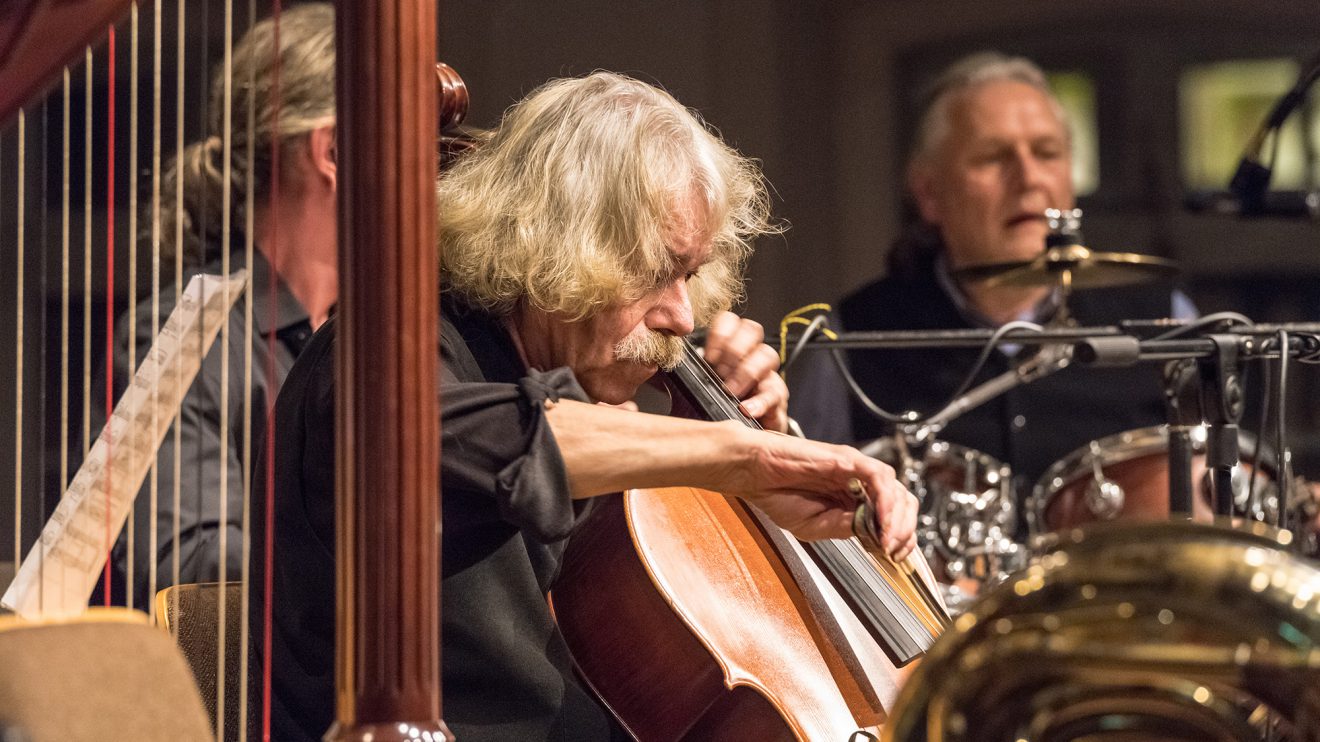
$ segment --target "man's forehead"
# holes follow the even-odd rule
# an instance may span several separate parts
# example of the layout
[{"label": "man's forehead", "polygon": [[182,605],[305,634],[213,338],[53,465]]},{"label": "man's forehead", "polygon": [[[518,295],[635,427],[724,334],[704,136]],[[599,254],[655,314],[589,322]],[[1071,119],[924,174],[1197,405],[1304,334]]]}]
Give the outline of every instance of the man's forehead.
[{"label": "man's forehead", "polygon": [[966,136],[996,136],[1000,128],[1006,125],[1024,125],[1034,133],[1042,135],[1066,136],[1066,128],[1050,98],[1045,92],[1031,85],[1017,81],[1006,80],[988,83],[969,89],[952,101],[951,118],[955,129]]},{"label": "man's forehead", "polygon": [[687,266],[703,264],[711,252],[711,217],[703,203],[694,198],[690,198],[676,209],[666,232],[665,246],[675,263]]}]

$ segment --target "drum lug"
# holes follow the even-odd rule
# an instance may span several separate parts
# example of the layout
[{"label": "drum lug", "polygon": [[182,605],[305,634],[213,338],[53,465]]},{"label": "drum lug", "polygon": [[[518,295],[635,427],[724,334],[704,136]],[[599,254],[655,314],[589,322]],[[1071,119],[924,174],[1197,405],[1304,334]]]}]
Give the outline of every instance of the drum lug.
[{"label": "drum lug", "polygon": [[1119,484],[1105,476],[1102,466],[1102,451],[1097,441],[1092,441],[1090,445],[1091,460],[1093,472],[1093,479],[1088,485],[1084,498],[1086,506],[1091,513],[1102,520],[1112,520],[1121,512],[1125,503],[1125,492]]}]

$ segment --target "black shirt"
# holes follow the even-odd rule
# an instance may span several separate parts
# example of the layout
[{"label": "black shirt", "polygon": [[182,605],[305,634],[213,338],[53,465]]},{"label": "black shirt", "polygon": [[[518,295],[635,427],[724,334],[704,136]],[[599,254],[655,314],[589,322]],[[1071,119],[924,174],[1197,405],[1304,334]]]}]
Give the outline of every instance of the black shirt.
[{"label": "black shirt", "polygon": [[[525,369],[506,331],[493,317],[446,301],[443,305],[441,342],[442,458],[442,667],[444,720],[460,740],[604,740],[621,737],[613,721],[573,679],[567,650],[550,616],[545,597],[558,570],[566,539],[584,512],[570,498],[564,465],[542,410],[545,399],[588,399],[567,368],[541,373]],[[334,321],[317,334],[290,374],[277,403],[273,614],[272,735],[279,740],[318,740],[334,719]],[[259,628],[262,599],[254,589],[252,621]],[[254,551],[255,584],[260,586],[260,559]]]},{"label": "black shirt", "polygon": [[[156,590],[172,585],[174,562],[177,553],[181,584],[240,579],[242,571],[244,464],[254,462],[263,434],[267,402],[275,395],[301,349],[313,334],[307,313],[259,251],[255,251],[247,291],[252,300],[251,384],[243,385],[247,358],[245,298],[239,296],[227,317],[230,339],[227,357],[219,335],[204,356],[198,374],[182,401],[177,436],[179,461],[178,498],[179,540],[174,541],[176,433],[173,427],[167,432],[157,453],[157,503],[153,522],[149,476],[134,501],[132,570],[130,576],[128,539],[121,536],[112,552],[112,589],[117,603],[122,603],[123,585],[133,583],[134,607],[146,611],[150,599],[149,566],[153,558],[157,565]],[[154,340],[151,298],[137,304],[134,324],[130,325],[127,315],[117,324],[114,360],[115,398],[119,399]],[[177,300],[172,286],[159,294],[159,323],[164,325]],[[220,575],[220,531],[226,531],[226,575]],[[252,435],[245,437],[243,427],[245,398],[250,400]],[[220,275],[223,266],[217,259],[194,272]],[[223,523],[220,514],[222,472],[226,472],[225,500],[229,503]],[[231,271],[244,267],[244,255],[236,249],[231,260]],[[136,363],[129,353],[129,336],[136,335]],[[151,553],[150,529],[156,523],[156,551]],[[227,406],[227,427],[222,438],[221,410]],[[225,365],[228,372],[228,399],[222,394]],[[275,304],[270,304],[271,281],[275,281]],[[227,456],[221,460],[222,439],[226,444]],[[267,368],[274,369],[274,379],[267,379]],[[99,603],[101,587],[92,602]]]},{"label": "black shirt", "polygon": [[[1026,493],[1048,466],[1091,440],[1124,431],[1165,422],[1159,366],[1143,364],[1128,368],[1089,368],[1076,365],[1011,390],[955,418],[937,437],[988,454],[1011,467],[1021,495]],[[911,409],[928,416],[943,407],[974,364],[980,348],[903,350],[849,350],[846,362],[862,388],[879,407],[896,414]],[[939,282],[935,253],[929,252],[889,276],[863,287],[840,302],[838,314],[848,331],[964,329],[976,327]],[[843,383],[824,352],[804,359],[789,407],[809,435],[864,442],[892,433],[892,429],[846,395]],[[1081,326],[1116,325],[1120,320],[1162,318],[1170,315],[1172,288],[1164,284],[1076,291],[1067,303],[1072,317]],[[973,387],[1021,363],[1021,357],[996,351],[973,382]],[[839,420],[851,420],[851,430],[837,431]],[[809,384],[814,393],[799,394]]]}]

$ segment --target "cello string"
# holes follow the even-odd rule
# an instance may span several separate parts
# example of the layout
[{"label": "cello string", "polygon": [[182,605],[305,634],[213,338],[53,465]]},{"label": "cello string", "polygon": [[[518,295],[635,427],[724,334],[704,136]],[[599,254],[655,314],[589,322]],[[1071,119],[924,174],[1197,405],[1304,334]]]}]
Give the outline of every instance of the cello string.
[{"label": "cello string", "polygon": [[836,586],[849,602],[854,611],[862,612],[866,620],[862,623],[882,645],[888,645],[897,655],[908,656],[921,652],[922,646],[918,634],[913,631],[911,621],[904,621],[903,614],[911,614],[893,587],[875,575],[875,584],[865,584],[868,579],[864,572],[868,565],[853,562],[841,547],[842,540],[815,542],[812,551],[820,562],[828,567],[827,574],[831,575]]},{"label": "cello string", "polygon": [[[919,602],[901,598],[898,604],[883,599],[895,590],[904,591],[912,579],[897,570],[886,570],[885,575],[896,584],[877,591],[876,582],[879,578],[876,565],[857,540],[853,539],[841,541],[852,554],[841,554],[842,547],[835,547],[839,554],[825,546],[823,542],[803,542],[809,551],[831,567],[832,578],[838,581],[836,587],[848,591],[857,605],[870,615],[878,617],[901,608],[901,612],[913,614]],[[728,390],[705,358],[689,345],[685,349],[685,356],[693,373],[698,375],[692,390],[710,404],[709,416],[713,418],[720,414],[729,419],[736,419],[751,427],[760,428],[759,424],[743,413],[739,402]],[[883,633],[885,621],[871,624]],[[913,637],[921,635],[908,632]]]},{"label": "cello string", "polygon": [[917,562],[922,558],[919,552],[911,552],[901,561],[896,560],[879,546],[879,539],[874,520],[866,517],[874,510],[874,505],[869,498],[865,486],[859,479],[850,480],[850,488],[861,501],[854,518],[854,534],[861,523],[865,524],[861,527],[868,532],[865,541],[860,536],[856,539],[859,550],[869,558],[876,560],[877,566],[884,565],[886,569],[899,575],[902,583],[901,590],[914,605],[920,605],[933,631],[939,632],[949,619],[947,612],[925,580],[925,575]]},{"label": "cello string", "polygon": [[911,575],[911,581],[917,590],[921,598],[942,629],[950,623],[951,619],[943,603],[936,594],[934,589],[927,578],[926,572],[919,563],[924,558],[919,551],[914,551],[905,558],[905,568]]},{"label": "cello string", "polygon": [[[906,634],[918,644],[919,650],[928,647],[935,634],[923,619],[918,608],[907,593],[907,583],[893,565],[874,558],[855,541],[844,540],[836,544],[844,558],[853,565],[853,569],[886,604],[893,612],[894,618],[903,625]],[[896,601],[906,610],[896,610],[892,601]]]},{"label": "cello string", "polygon": [[[885,559],[894,567],[884,571],[895,584],[884,591],[877,592],[876,571],[880,566],[880,561],[873,558],[856,538],[840,541],[839,550],[845,561],[829,560],[837,566],[846,566],[846,571],[860,570],[854,575],[860,578],[860,584],[847,574],[834,575],[859,603],[867,603],[869,611],[874,609],[876,599],[882,600],[889,590],[897,590],[907,611],[913,614],[913,618],[927,624],[927,632],[938,632],[946,620],[942,606],[931,596],[916,570],[903,568],[886,555]],[[704,357],[689,345],[684,351],[695,370],[705,377],[697,386],[701,390],[710,390],[709,399],[719,411],[730,419],[738,419],[748,426],[759,428],[759,424],[744,414],[739,402],[727,389]],[[832,557],[818,542],[807,542],[808,549],[826,559]],[[864,597],[863,592],[872,593],[870,598]]]}]

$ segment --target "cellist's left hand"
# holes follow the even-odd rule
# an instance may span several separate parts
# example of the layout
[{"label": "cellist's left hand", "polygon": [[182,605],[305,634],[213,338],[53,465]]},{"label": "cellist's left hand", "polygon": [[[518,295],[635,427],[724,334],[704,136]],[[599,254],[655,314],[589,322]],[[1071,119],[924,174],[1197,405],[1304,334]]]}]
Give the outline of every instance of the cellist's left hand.
[{"label": "cellist's left hand", "polygon": [[787,404],[788,392],[786,384],[777,372],[780,366],[777,352],[764,342],[764,333],[760,324],[728,312],[722,312],[710,323],[705,348],[705,358],[719,375],[733,394],[740,400],[747,415],[756,420],[766,429],[784,433],[788,428]]}]

